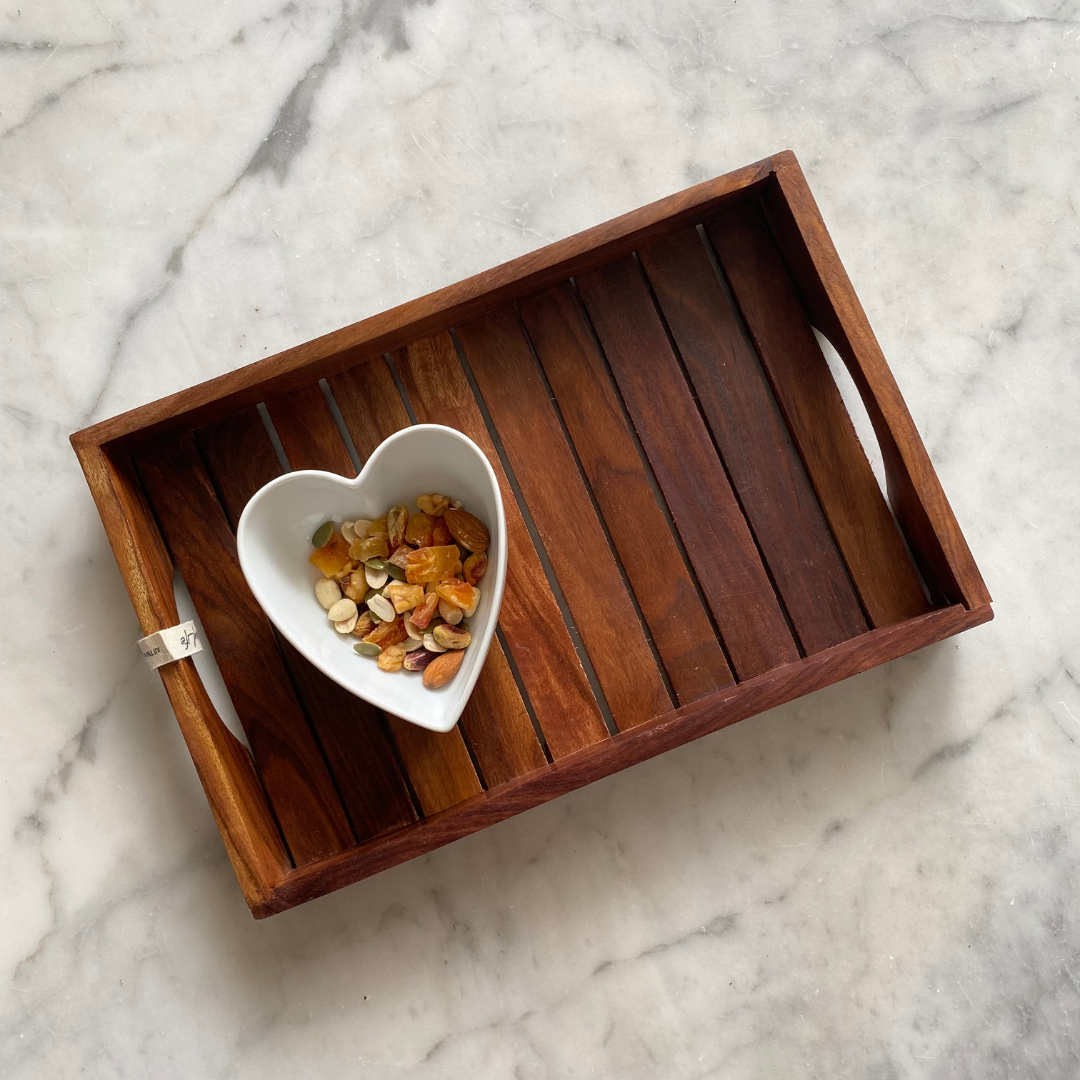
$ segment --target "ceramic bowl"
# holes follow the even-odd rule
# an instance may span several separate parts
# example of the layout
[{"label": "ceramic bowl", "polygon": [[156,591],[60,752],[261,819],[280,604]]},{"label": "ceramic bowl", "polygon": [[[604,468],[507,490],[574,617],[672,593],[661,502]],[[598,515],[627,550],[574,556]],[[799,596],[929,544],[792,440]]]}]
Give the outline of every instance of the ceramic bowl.
[{"label": "ceramic bowl", "polygon": [[[477,681],[495,631],[505,583],[507,550],[505,515],[496,476],[484,453],[471,440],[456,430],[438,425],[415,425],[393,434],[377,448],[355,480],[320,471],[293,471],[270,482],[257,492],[245,507],[237,528],[238,559],[253,595],[274,625],[295,648],[327,676],[352,693],[391,714],[436,732],[448,732],[456,723]],[[314,587],[321,574],[309,562],[312,532],[323,522],[382,517],[393,505],[404,504],[416,513],[415,497],[426,492],[440,492],[460,500],[465,508],[485,523],[491,535],[488,570],[479,584],[482,600],[469,622],[472,639],[458,673],[446,686],[434,691],[424,687],[419,673],[380,671],[374,660],[354,652],[355,637],[337,634],[315,596]]]}]

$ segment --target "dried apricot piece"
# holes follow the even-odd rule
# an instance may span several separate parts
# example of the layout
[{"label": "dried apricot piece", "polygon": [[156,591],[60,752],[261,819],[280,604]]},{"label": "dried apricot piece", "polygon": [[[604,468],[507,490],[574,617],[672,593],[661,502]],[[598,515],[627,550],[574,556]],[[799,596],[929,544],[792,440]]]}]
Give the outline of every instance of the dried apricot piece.
[{"label": "dried apricot piece", "polygon": [[386,559],[389,553],[386,540],[378,537],[369,537],[355,543],[349,548],[349,555],[359,562],[365,562],[369,559],[375,558]]},{"label": "dried apricot piece", "polygon": [[411,584],[421,584],[433,580],[438,581],[448,577],[459,557],[459,551],[455,545],[449,546],[435,546],[418,549],[409,553],[406,565],[406,579]]},{"label": "dried apricot piece", "polygon": [[398,616],[392,621],[381,622],[363,639],[367,642],[380,645],[385,649],[389,646],[401,643],[408,637],[402,617]]},{"label": "dried apricot piece", "polygon": [[322,572],[326,578],[342,571],[350,556],[349,546],[342,536],[335,533],[327,543],[312,553],[308,561]]},{"label": "dried apricot piece", "polygon": [[448,526],[443,517],[435,517],[433,525],[433,529],[432,546],[447,546],[453,544],[453,537]]},{"label": "dried apricot piece", "polygon": [[467,610],[475,606],[477,599],[475,587],[465,582],[455,582],[445,581],[437,587],[437,593],[440,597],[463,611]]},{"label": "dried apricot piece", "polygon": [[433,528],[435,519],[425,513],[421,512],[413,515],[409,518],[404,538],[406,543],[415,548],[432,546],[433,536]]},{"label": "dried apricot piece", "polygon": [[393,583],[387,587],[385,594],[393,605],[396,613],[400,614],[404,612],[412,610],[422,603],[425,595],[423,586],[418,584]]},{"label": "dried apricot piece", "polygon": [[465,581],[474,586],[481,580],[486,572],[488,561],[486,550],[470,555],[465,561],[463,568],[463,576]]},{"label": "dried apricot piece", "polygon": [[488,530],[478,518],[462,509],[455,509],[451,507],[444,512],[444,518],[455,540],[463,547],[472,552],[477,552],[486,550],[490,543]]}]

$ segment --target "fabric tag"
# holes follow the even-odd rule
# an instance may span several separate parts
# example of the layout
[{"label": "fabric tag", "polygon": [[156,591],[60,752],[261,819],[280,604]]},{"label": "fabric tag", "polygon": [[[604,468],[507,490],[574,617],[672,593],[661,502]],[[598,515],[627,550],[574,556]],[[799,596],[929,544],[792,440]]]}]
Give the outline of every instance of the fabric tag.
[{"label": "fabric tag", "polygon": [[138,643],[144,658],[151,669],[156,669],[163,665],[202,651],[202,644],[193,621],[189,621],[160,631],[143,638]]}]

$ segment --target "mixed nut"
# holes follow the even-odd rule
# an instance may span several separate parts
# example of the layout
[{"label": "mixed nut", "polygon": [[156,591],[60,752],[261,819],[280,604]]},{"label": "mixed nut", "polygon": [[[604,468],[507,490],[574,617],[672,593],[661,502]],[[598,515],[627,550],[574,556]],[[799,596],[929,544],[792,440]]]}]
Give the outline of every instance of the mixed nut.
[{"label": "mixed nut", "polygon": [[353,648],[361,655],[375,658],[381,671],[423,671],[423,684],[432,690],[447,684],[460,668],[471,637],[466,619],[473,616],[482,597],[478,584],[487,570],[489,533],[482,522],[444,494],[430,493],[416,497],[417,512],[411,514],[405,505],[393,506],[382,519],[344,521],[338,531],[333,520],[324,521],[311,536],[315,550],[308,561],[325,575],[315,585],[315,595],[337,632],[358,639]]}]

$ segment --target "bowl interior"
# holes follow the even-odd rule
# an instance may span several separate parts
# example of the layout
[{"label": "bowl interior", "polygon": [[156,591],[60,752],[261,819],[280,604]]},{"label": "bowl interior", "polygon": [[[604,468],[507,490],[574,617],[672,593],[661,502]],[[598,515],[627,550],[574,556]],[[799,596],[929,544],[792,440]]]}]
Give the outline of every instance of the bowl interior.
[{"label": "bowl interior", "polygon": [[[506,552],[505,519],[496,477],[484,454],[463,434],[438,425],[417,425],[392,435],[372,454],[360,475],[352,481],[326,472],[304,471],[286,474],[260,489],[245,509],[236,532],[240,560],[247,581],[264,611],[286,638],[322,672],[353,693],[398,716],[432,730],[447,731],[456,723],[481,670],[496,624],[505,578]],[[309,563],[311,534],[322,521],[382,517],[391,506],[403,503],[416,513],[416,495],[434,491],[456,498],[487,525],[491,537],[488,572],[480,583],[481,603],[469,623],[472,640],[458,674],[446,687],[435,691],[423,687],[420,673],[381,672],[373,659],[355,654],[355,637],[337,634],[315,596],[314,585],[323,575]]]}]

